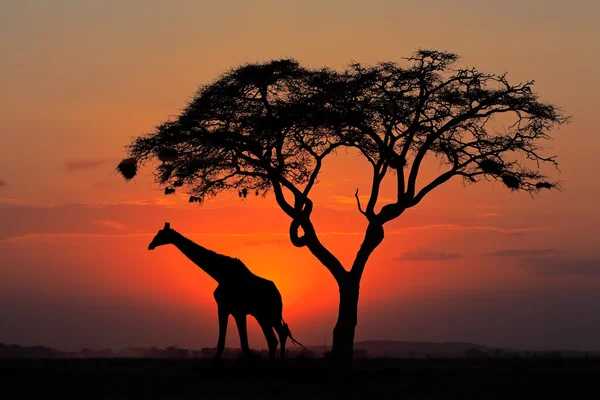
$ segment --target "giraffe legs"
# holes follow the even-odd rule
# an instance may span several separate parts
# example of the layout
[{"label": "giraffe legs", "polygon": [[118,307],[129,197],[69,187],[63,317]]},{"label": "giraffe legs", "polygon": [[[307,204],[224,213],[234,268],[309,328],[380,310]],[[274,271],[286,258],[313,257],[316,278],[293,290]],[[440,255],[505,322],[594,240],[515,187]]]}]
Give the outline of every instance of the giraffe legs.
[{"label": "giraffe legs", "polygon": [[274,327],[278,334],[280,339],[281,349],[281,362],[284,363],[285,359],[285,346],[287,339],[287,330],[286,326],[283,325],[281,321],[277,321],[279,322],[275,323]]},{"label": "giraffe legs", "polygon": [[234,316],[238,330],[240,338],[241,349],[246,356],[250,358],[251,354],[248,343],[247,331],[246,320],[246,314],[234,314]]},{"label": "giraffe legs", "polygon": [[225,312],[223,309],[219,308],[218,310],[219,326],[219,337],[217,347],[217,351],[215,357],[214,356],[215,361],[219,361],[221,358],[224,349],[229,313]]},{"label": "giraffe legs", "polygon": [[278,341],[273,331],[273,327],[271,323],[267,320],[261,318],[257,320],[262,329],[268,344],[269,352],[269,359],[271,362],[274,361],[275,356],[278,343]]}]

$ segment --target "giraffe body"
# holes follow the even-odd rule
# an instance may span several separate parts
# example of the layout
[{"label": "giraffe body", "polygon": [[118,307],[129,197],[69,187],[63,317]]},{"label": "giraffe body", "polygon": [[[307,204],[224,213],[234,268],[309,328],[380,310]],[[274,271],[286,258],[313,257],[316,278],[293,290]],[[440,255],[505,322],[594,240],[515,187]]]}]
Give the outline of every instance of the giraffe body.
[{"label": "giraffe body", "polygon": [[[247,338],[246,317],[249,315],[254,317],[260,325],[268,344],[270,360],[274,360],[277,344],[281,343],[281,360],[284,361],[286,340],[289,336],[294,343],[298,343],[292,336],[282,317],[283,304],[281,294],[273,282],[253,274],[241,260],[219,254],[196,244],[171,228],[169,223],[165,223],[164,229],[160,230],[149,245],[148,249],[152,250],[158,246],[171,244],[178,248],[182,253],[219,283],[213,294],[218,307],[219,327],[219,336],[215,358],[219,360],[224,349],[228,320],[230,315],[234,317],[239,332],[242,351],[250,357],[250,351]],[[274,334],[273,329],[278,333],[279,342]]]},{"label": "giraffe body", "polygon": [[[219,307],[227,310],[232,314],[239,313],[237,314],[251,315],[255,317],[263,317],[272,319],[281,318],[283,305],[281,295],[273,282],[254,275],[247,283],[237,284],[219,284],[214,293],[215,299]],[[255,291],[260,291],[263,295],[257,296]]]}]

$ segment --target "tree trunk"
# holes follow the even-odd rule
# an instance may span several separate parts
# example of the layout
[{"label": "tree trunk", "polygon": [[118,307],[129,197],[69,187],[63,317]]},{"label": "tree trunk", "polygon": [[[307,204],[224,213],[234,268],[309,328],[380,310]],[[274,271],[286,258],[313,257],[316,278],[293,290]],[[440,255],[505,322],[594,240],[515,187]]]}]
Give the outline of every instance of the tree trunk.
[{"label": "tree trunk", "polygon": [[357,323],[357,314],[359,295],[359,281],[349,280],[340,285],[340,299],[338,317],[336,325],[333,331],[332,355],[337,372],[343,377],[347,377],[352,370],[353,348],[355,330]]},{"label": "tree trunk", "polygon": [[375,223],[370,223],[367,229],[364,240],[354,262],[351,270],[348,274],[338,281],[340,296],[338,319],[333,332],[333,336],[332,355],[336,364],[337,372],[343,377],[349,377],[352,370],[353,350],[355,330],[357,323],[357,317],[360,283],[363,271],[369,257],[377,246],[384,240],[384,231],[382,225]]}]

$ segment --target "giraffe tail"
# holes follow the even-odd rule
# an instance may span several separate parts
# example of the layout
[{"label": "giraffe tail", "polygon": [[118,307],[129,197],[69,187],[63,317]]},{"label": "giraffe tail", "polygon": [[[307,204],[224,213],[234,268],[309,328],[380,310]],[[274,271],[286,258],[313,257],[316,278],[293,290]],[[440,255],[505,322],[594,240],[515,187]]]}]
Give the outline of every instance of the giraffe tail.
[{"label": "giraffe tail", "polygon": [[290,338],[294,344],[296,344],[302,347],[304,347],[302,344],[295,340],[291,333],[291,332],[287,323],[286,324],[282,317],[281,320],[286,336]]}]

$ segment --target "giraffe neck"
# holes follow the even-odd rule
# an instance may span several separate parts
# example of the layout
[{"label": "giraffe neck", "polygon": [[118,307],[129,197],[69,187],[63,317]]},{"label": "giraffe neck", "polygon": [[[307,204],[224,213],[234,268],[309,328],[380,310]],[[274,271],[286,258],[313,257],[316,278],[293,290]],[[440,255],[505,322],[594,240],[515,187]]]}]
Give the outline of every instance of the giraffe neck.
[{"label": "giraffe neck", "polygon": [[224,256],[220,255],[197,244],[177,232],[172,232],[172,244],[180,250],[185,256],[219,283],[222,283],[226,274],[226,265],[223,265]]}]

